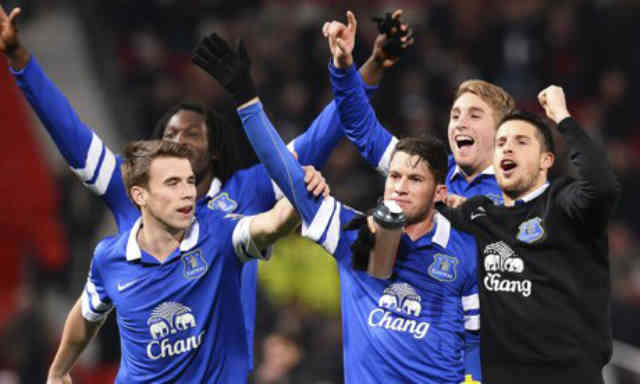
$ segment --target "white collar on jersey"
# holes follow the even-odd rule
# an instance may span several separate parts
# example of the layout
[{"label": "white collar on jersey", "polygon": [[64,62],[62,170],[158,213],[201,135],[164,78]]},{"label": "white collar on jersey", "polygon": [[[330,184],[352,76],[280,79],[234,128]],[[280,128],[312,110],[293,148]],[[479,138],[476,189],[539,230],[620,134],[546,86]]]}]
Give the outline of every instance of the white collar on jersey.
[{"label": "white collar on jersey", "polygon": [[450,236],[451,228],[451,224],[449,220],[439,213],[437,211],[434,216],[434,223],[436,227],[434,235],[432,237],[432,242],[437,244],[444,248],[447,247]]},{"label": "white collar on jersey", "polygon": [[[134,224],[129,234],[126,249],[126,261],[133,261],[141,259],[141,250],[137,240],[137,234],[142,224],[142,219],[140,216]],[[179,247],[181,251],[187,251],[192,248],[197,244],[199,237],[199,224],[196,218],[194,217],[191,225],[187,230],[182,241],[181,242]]]},{"label": "white collar on jersey", "polygon": [[521,201],[525,203],[530,201],[541,195],[549,186],[550,184],[547,180],[547,182],[533,191],[529,193],[524,196],[517,199],[517,201]]},{"label": "white collar on jersey", "polygon": [[214,178],[211,183],[210,187],[206,195],[207,197],[212,198],[216,196],[219,192],[221,188],[222,184],[222,183],[218,178]]},{"label": "white collar on jersey", "polygon": [[[490,175],[495,175],[495,171],[493,165],[491,165],[484,170],[479,174]],[[455,168],[449,179],[449,180],[453,180],[455,176],[456,176],[462,172],[461,168],[456,164]]]}]

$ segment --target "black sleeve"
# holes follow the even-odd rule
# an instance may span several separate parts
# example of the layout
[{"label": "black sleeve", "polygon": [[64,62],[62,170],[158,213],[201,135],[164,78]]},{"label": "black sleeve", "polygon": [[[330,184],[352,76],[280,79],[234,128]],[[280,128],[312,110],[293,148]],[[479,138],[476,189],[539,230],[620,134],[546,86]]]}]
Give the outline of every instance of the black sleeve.
[{"label": "black sleeve", "polygon": [[569,166],[574,171],[576,179],[558,194],[557,203],[571,219],[583,224],[599,226],[606,225],[607,220],[616,202],[620,196],[620,186],[616,177],[607,160],[606,153],[581,129],[573,118],[569,117],[558,124],[558,130],[566,139],[569,149]]},{"label": "black sleeve", "polygon": [[437,211],[450,221],[452,225],[455,229],[467,232],[472,232],[472,222],[470,219],[470,214],[474,207],[478,205],[481,201],[476,198],[482,196],[476,196],[465,201],[462,205],[457,208],[453,208],[447,207],[443,202],[437,202],[436,207]]}]

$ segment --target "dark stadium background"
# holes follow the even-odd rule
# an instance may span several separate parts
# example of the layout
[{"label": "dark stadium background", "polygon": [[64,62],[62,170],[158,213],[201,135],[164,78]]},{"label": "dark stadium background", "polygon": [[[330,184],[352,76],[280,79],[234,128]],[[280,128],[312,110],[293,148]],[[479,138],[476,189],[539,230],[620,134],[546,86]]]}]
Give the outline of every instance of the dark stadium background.
[{"label": "dark stadium background", "polygon": [[[369,53],[376,31],[370,17],[401,7],[416,34],[415,47],[385,77],[373,101],[380,120],[396,135],[417,135],[428,132],[444,137],[454,88],[463,78],[480,78],[497,83],[513,94],[521,108],[542,113],[535,101],[536,93],[551,82],[564,87],[572,112],[593,137],[605,145],[623,186],[623,198],[610,225],[614,362],[607,371],[607,384],[640,383],[640,204],[636,194],[640,186],[640,52],[640,1],[525,0],[337,1],[231,1],[34,0],[1,2],[7,10],[18,4],[24,9],[20,24],[24,44],[31,50],[49,75],[70,100],[83,120],[112,148],[119,149],[128,140],[148,136],[154,123],[168,107],[187,98],[196,98],[232,114],[231,104],[221,88],[190,62],[190,51],[199,37],[214,30],[231,39],[244,38],[253,62],[253,74],[265,105],[282,135],[288,140],[303,131],[331,98],[327,73],[328,47],[319,30],[325,20],[344,20],[344,12],[351,8],[359,19],[356,61],[361,64]],[[48,366],[57,345],[66,314],[82,289],[94,245],[114,230],[113,220],[103,203],[84,188],[68,168],[28,108],[7,71],[5,61],[0,59],[0,128],[3,139],[0,154],[0,234],[3,244],[0,259],[0,383],[44,383]],[[301,239],[293,237],[280,244],[274,260],[261,265],[254,383],[342,383],[341,336],[337,271],[330,257]],[[334,152],[324,172],[335,196],[362,210],[374,204],[383,184],[381,178],[363,164],[351,145],[344,141]],[[73,369],[74,383],[107,383],[113,380],[119,361],[118,335],[112,318]]]}]

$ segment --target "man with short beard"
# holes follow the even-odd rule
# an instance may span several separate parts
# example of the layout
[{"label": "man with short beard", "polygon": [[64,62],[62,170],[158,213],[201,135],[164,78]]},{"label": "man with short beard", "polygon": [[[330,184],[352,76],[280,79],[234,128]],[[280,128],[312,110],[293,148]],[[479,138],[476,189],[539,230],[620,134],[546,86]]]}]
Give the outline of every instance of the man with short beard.
[{"label": "man with short beard", "polygon": [[562,88],[550,86],[538,94],[540,104],[565,138],[569,148],[569,167],[574,169],[575,178],[565,177],[549,181],[548,173],[554,162],[554,146],[551,130],[540,118],[530,113],[513,112],[502,119],[495,137],[494,167],[504,202],[500,207],[482,195],[469,199],[457,209],[439,207],[440,211],[458,228],[473,233],[478,243],[478,275],[481,309],[481,351],[483,376],[487,383],[578,383],[603,384],[602,369],[611,356],[611,340],[609,320],[609,273],[607,223],[613,207],[620,194],[619,185],[602,149],[596,145],[569,114]]}]

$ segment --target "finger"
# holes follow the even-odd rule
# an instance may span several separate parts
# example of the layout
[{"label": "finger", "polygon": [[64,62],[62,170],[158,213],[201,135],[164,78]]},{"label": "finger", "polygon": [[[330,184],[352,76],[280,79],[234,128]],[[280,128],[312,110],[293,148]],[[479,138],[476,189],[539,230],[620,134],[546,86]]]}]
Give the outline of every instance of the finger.
[{"label": "finger", "polygon": [[315,189],[314,187],[313,194],[316,198],[317,197],[321,195],[327,196],[325,194],[326,184],[322,183],[321,182]]},{"label": "finger", "polygon": [[[21,9],[19,8],[14,8],[11,12],[9,16],[9,21],[13,24],[15,25],[16,21],[16,17],[21,13]],[[6,13],[5,16],[6,18]]]},{"label": "finger", "polygon": [[215,33],[210,34],[204,41],[205,45],[215,56],[219,57],[223,56],[231,51],[231,49],[225,40],[224,40],[219,36]]},{"label": "finger", "polygon": [[0,3],[0,20],[6,20],[8,17],[5,11],[3,6]]},{"label": "finger", "polygon": [[336,40],[336,44],[340,50],[344,53],[347,53],[348,51],[346,42],[342,39],[341,38],[337,38]]},{"label": "finger", "polygon": [[347,16],[348,24],[347,28],[352,31],[355,31],[357,26],[357,21],[353,12],[349,11],[346,12]]},{"label": "finger", "polygon": [[329,30],[330,24],[329,22],[325,22],[323,25],[322,29],[322,33],[324,37],[328,37],[329,35]]},{"label": "finger", "polygon": [[325,183],[324,188],[322,193],[323,197],[327,197],[329,196],[331,191],[329,185]]},{"label": "finger", "polygon": [[310,182],[313,177],[314,173],[314,170],[312,166],[304,166],[303,169],[305,173],[304,181],[307,185]]},{"label": "finger", "polygon": [[394,19],[398,19],[402,16],[403,12],[403,10],[402,9],[398,9],[392,13],[392,18]]}]

